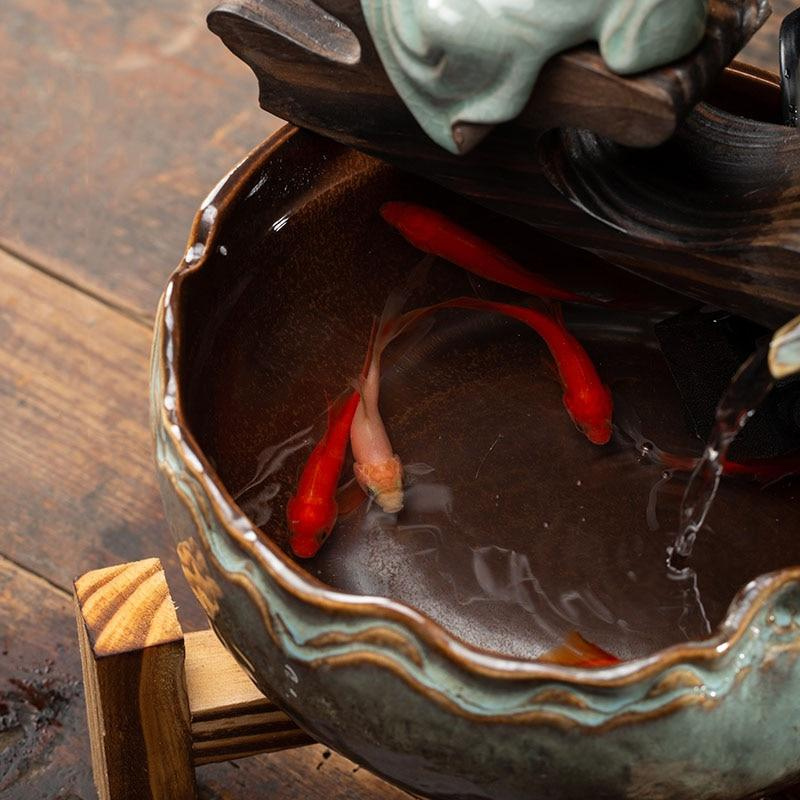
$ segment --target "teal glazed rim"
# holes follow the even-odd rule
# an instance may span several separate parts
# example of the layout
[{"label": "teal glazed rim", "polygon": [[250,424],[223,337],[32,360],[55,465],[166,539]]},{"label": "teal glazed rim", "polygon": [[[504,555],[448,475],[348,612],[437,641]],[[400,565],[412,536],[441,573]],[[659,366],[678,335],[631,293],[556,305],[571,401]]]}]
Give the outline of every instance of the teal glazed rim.
[{"label": "teal glazed rim", "polygon": [[[169,522],[177,538],[185,575],[218,633],[256,682],[325,743],[342,749],[357,760],[369,760],[356,745],[345,745],[316,726],[297,687],[297,670],[325,670],[332,687],[337,673],[357,666],[387,674],[444,712],[474,723],[497,723],[605,734],[691,707],[712,711],[744,684],[758,680],[758,672],[781,662],[793,671],[785,683],[800,689],[800,668],[795,669],[800,648],[800,567],[792,567],[758,577],[740,590],[714,634],[704,640],[674,645],[651,655],[611,666],[591,669],[557,665],[493,653],[459,640],[430,618],[408,606],[385,598],[347,594],[321,583],[252,525],[226,490],[186,424],[180,382],[183,283],[188,276],[204,269],[228,216],[248,193],[272,191],[270,179],[276,155],[305,147],[315,135],[287,125],[253,151],[220,182],[203,203],[194,220],[185,256],[171,277],[157,308],[151,366],[151,415],[158,471]],[[800,770],[800,747],[790,739],[798,699],[770,711],[787,735],[780,746],[772,743],[775,761],[761,766],[776,782]],[[228,585],[237,587],[237,598],[247,598],[249,620],[256,614],[263,622],[263,631],[230,624],[239,612],[226,598]],[[327,144],[365,171],[373,160],[340,146]],[[414,790],[414,783],[378,766],[375,770]],[[732,699],[737,716],[752,712]],[[277,667],[265,675],[266,665],[274,661]]]}]

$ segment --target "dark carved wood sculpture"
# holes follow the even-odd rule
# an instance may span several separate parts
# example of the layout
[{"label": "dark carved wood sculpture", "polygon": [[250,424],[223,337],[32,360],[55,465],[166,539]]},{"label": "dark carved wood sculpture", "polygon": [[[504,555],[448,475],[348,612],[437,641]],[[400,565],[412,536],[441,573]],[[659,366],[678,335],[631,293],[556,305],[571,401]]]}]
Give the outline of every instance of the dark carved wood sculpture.
[{"label": "dark carved wood sculpture", "polygon": [[725,68],[770,13],[766,0],[711,0],[707,35],[694,52],[672,65],[626,79],[608,71],[594,46],[583,46],[554,58],[543,70],[529,103],[517,120],[498,126],[467,155],[452,155],[430,141],[394,91],[372,45],[357,0],[248,0],[222,3],[209,16],[209,27],[254,70],[259,81],[261,106],[279,116],[436,181],[465,196],[663,284],[770,325],[782,323],[800,307],[800,133],[780,125],[779,79],[742,65]]}]

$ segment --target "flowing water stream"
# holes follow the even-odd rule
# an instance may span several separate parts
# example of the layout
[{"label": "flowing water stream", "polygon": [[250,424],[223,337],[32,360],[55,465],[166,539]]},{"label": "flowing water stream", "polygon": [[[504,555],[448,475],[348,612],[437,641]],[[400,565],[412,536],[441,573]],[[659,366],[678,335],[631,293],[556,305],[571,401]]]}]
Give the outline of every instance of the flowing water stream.
[{"label": "flowing water stream", "polygon": [[736,436],[755,412],[760,404],[770,392],[774,382],[768,367],[766,348],[758,348],[735,374],[727,390],[717,406],[714,425],[704,451],[694,469],[682,499],[679,518],[680,528],[674,544],[668,551],[670,566],[677,570],[686,569],[685,560],[690,556],[698,533],[703,526],[715,499],[724,470],[727,453]]}]

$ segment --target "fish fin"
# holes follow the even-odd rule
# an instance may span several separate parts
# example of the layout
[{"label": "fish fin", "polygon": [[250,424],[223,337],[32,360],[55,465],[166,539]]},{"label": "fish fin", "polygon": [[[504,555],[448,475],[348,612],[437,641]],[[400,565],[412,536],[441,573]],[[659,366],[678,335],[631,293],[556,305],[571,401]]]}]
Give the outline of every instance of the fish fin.
[{"label": "fish fin", "polygon": [[[364,361],[361,370],[359,383],[365,379],[373,359],[379,327],[378,321],[373,317],[373,320]],[[360,387],[354,387],[360,391]]]},{"label": "fish fin", "polygon": [[562,644],[548,651],[538,658],[539,662],[558,664],[563,666],[590,667],[610,666],[621,662],[621,660],[585,639],[577,630],[568,633]]},{"label": "fish fin", "polygon": [[397,289],[390,294],[384,306],[378,325],[378,341],[376,345],[376,351],[382,352],[388,344],[403,332],[409,324],[404,322],[403,308],[411,295],[425,284],[431,266],[435,259],[433,255],[425,255],[414,267],[401,288]]},{"label": "fish fin", "polygon": [[540,362],[542,365],[542,369],[546,376],[561,385],[562,383],[557,367],[552,358],[548,357],[547,352],[542,352],[540,356]]},{"label": "fish fin", "polygon": [[338,488],[336,497],[338,517],[342,518],[356,511],[363,503],[366,498],[366,494],[355,479],[353,478]]},{"label": "fish fin", "polygon": [[420,315],[416,324],[410,323],[404,325],[402,331],[398,333],[398,337],[404,337],[402,343],[385,363],[384,372],[393,369],[399,362],[410,354],[428,335],[435,324],[433,317],[424,320],[424,315]]},{"label": "fish fin", "polygon": [[409,475],[420,476],[429,474],[435,471],[434,467],[428,464],[421,462],[416,463],[406,464],[405,463],[404,468],[405,473]]},{"label": "fish fin", "polygon": [[557,301],[552,300],[545,303],[547,310],[556,323],[562,328],[566,329],[566,324],[563,312],[563,307],[561,303]]},{"label": "fish fin", "polygon": [[425,284],[430,267],[435,259],[432,255],[427,255],[417,263],[402,287],[392,292],[386,300],[380,317],[373,327],[373,335],[362,372],[362,385],[373,367],[380,372],[380,360],[386,347],[393,341],[404,333],[419,319],[425,316],[427,309],[420,309],[403,314],[403,308],[413,292]]},{"label": "fish fin", "polygon": [[772,483],[779,481],[783,478],[800,472],[800,452],[796,452],[774,458],[745,460],[738,463],[723,457],[723,467],[725,475],[744,476]]},{"label": "fish fin", "polygon": [[487,299],[485,290],[481,282],[473,273],[469,272],[467,274],[468,281],[475,296],[480,299]]}]

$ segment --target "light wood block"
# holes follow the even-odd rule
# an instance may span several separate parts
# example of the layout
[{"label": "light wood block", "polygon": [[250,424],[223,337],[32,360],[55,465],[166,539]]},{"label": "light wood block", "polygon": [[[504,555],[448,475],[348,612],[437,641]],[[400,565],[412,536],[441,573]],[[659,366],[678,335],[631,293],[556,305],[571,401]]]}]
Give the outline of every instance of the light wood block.
[{"label": "light wood block", "polygon": [[197,796],[194,766],[312,744],[313,740],[257,688],[211,630],[182,634],[160,561],[149,559],[90,572],[75,581],[75,599],[95,784],[100,800],[193,800]]},{"label": "light wood block", "polygon": [[160,562],[155,558],[86,573],[75,582],[78,627],[95,784],[100,800],[192,800],[196,795],[192,756],[189,707],[184,678],[184,641]]},{"label": "light wood block", "polygon": [[313,744],[313,739],[295,725],[289,717],[260,692],[211,630],[185,634],[186,661],[185,670],[191,716],[191,732],[194,763],[198,765]]}]

